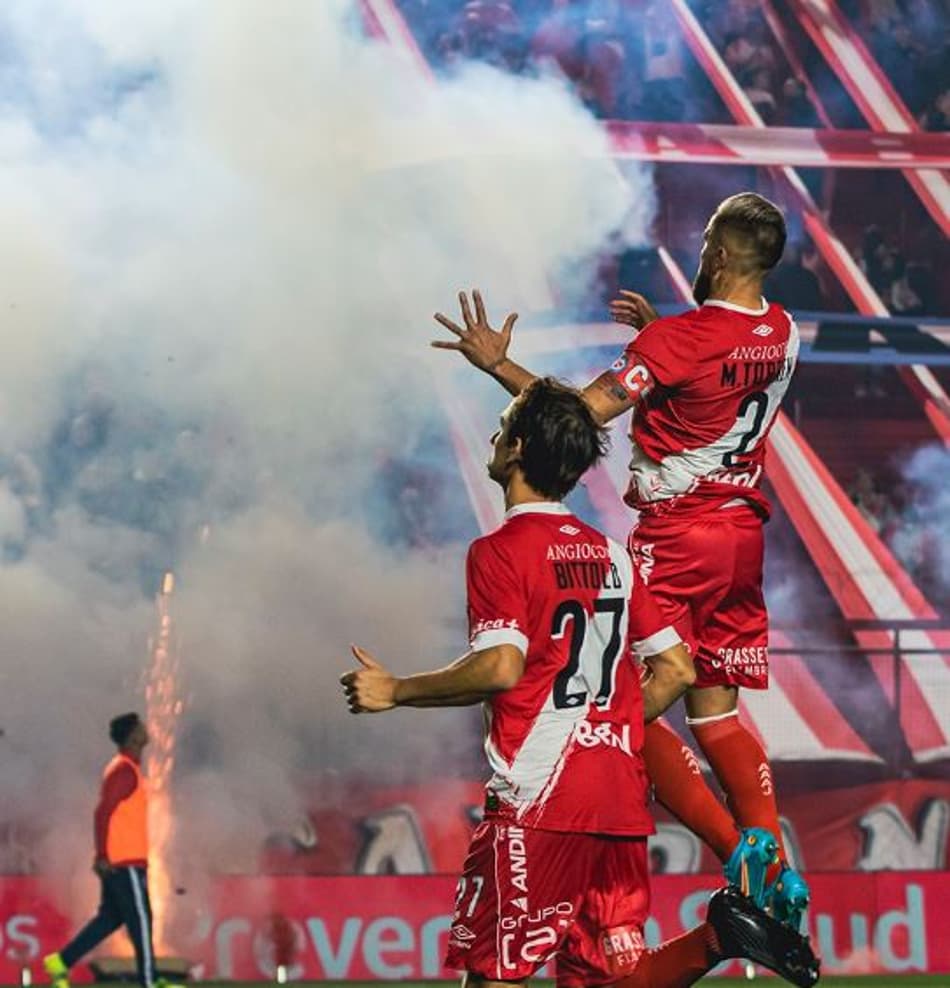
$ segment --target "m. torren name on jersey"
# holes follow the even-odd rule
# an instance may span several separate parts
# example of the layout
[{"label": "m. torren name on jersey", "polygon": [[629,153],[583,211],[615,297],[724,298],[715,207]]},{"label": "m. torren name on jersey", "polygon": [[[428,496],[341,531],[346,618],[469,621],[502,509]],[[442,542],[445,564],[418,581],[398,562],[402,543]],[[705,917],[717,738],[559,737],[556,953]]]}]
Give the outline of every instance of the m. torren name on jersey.
[{"label": "m. torren name on jersey", "polygon": [[764,387],[774,382],[790,378],[795,368],[795,360],[787,356],[787,344],[781,344],[740,346],[733,349],[727,358],[727,362],[723,362],[721,371],[720,386],[733,388]]}]

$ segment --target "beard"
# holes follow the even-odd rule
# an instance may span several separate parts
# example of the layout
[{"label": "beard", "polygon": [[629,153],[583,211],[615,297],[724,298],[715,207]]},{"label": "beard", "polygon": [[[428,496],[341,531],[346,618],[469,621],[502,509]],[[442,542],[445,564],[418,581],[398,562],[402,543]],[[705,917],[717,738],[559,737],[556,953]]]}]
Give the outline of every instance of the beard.
[{"label": "beard", "polygon": [[709,297],[711,290],[711,278],[704,268],[700,267],[695,276],[692,285],[692,293],[695,303],[701,306]]}]

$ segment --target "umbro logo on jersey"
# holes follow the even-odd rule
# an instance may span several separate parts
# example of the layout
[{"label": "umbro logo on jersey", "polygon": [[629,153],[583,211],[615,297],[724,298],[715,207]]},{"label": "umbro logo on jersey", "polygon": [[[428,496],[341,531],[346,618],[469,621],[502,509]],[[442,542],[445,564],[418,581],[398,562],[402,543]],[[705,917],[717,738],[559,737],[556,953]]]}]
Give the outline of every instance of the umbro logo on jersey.
[{"label": "umbro logo on jersey", "polygon": [[527,897],[519,897],[511,900],[511,904],[523,912],[528,912],[528,902]]},{"label": "umbro logo on jersey", "polygon": [[773,332],[773,328],[767,324],[760,324],[752,330],[752,334],[762,337],[766,337]]},{"label": "umbro logo on jersey", "polygon": [[450,934],[450,938],[456,945],[465,949],[470,949],[472,941],[476,940],[476,934],[468,928],[460,923],[451,928]]},{"label": "umbro logo on jersey", "polygon": [[562,533],[567,535],[574,536],[580,534],[581,530],[569,524],[564,524],[566,525],[561,526],[559,530]]}]

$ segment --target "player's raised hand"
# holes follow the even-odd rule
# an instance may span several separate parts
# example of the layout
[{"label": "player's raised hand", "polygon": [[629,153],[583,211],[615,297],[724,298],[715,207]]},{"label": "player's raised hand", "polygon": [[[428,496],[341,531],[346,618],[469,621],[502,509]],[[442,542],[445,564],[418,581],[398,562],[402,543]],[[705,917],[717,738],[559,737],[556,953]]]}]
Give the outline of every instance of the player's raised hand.
[{"label": "player's raised hand", "polygon": [[476,367],[488,373],[494,371],[506,358],[514,325],[518,317],[517,313],[512,313],[507,316],[500,331],[493,329],[489,324],[480,291],[476,289],[472,294],[474,313],[465,292],[459,292],[459,302],[464,326],[459,325],[441,313],[435,313],[434,319],[456,336],[457,340],[438,340],[431,343],[434,348],[459,351]]},{"label": "player's raised hand", "polygon": [[642,329],[649,323],[658,318],[658,313],[643,295],[632,291],[620,289],[619,297],[611,301],[609,305],[611,317],[615,322],[632,326],[638,330]]},{"label": "player's raised hand", "polygon": [[344,674],[340,679],[349,709],[351,713],[374,713],[391,709],[396,706],[395,695],[397,680],[373,655],[356,645],[351,645],[351,651],[362,667]]}]

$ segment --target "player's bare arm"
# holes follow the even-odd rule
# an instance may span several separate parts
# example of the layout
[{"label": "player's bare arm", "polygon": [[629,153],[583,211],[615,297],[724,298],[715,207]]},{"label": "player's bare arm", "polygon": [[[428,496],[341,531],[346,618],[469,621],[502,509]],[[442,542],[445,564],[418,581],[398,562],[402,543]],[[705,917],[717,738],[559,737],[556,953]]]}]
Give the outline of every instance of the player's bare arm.
[{"label": "player's bare arm", "polygon": [[512,688],[520,679],[524,669],[524,655],[515,645],[503,644],[469,653],[442,669],[404,677],[395,676],[371,654],[356,646],[352,646],[353,654],[362,667],[344,674],[341,679],[348,705],[352,713],[375,713],[401,706],[456,706],[478,703],[495,693]]},{"label": "player's bare arm", "polygon": [[603,425],[618,417],[633,407],[637,403],[622,385],[614,371],[610,370],[598,376],[582,390],[582,396],[599,423]]},{"label": "player's bare arm", "polygon": [[[624,355],[610,370],[602,374],[584,388],[582,394],[601,424],[605,424],[632,408],[652,387],[652,378],[647,368]],[[610,314],[614,321],[640,330],[659,317],[656,310],[642,294],[628,290],[620,290],[619,296],[610,302]]]},{"label": "player's bare arm", "polygon": [[502,644],[479,651],[470,652],[446,668],[432,672],[417,674],[397,680],[396,705],[422,706],[458,705],[459,697],[471,697],[470,703],[480,702],[493,694],[510,689],[518,683],[524,671],[524,655],[518,647],[510,644]]},{"label": "player's bare arm", "polygon": [[[432,341],[432,347],[460,351],[472,365],[495,377],[510,394],[518,396],[537,376],[508,358],[507,353],[517,313],[509,314],[500,331],[493,329],[488,321],[484,304],[480,291],[475,289],[470,303],[465,292],[458,293],[463,326],[439,312],[433,318],[457,337],[455,341]],[[629,410],[646,391],[625,389],[614,371],[607,371],[584,388],[582,394],[600,424],[605,424]],[[636,295],[642,302],[643,319],[650,322],[657,314],[643,297]],[[653,313],[647,319],[646,313]]]},{"label": "player's bare arm", "polygon": [[[420,698],[401,702],[399,705],[418,708],[468,706],[480,703],[487,699],[490,694],[482,693],[462,693],[457,695],[434,698]],[[454,661],[448,668],[453,668],[466,661],[472,653],[467,653]]]},{"label": "player's bare arm", "polygon": [[695,682],[696,674],[693,662],[688,650],[682,642],[644,659],[645,673],[642,685],[644,708],[644,720],[648,723],[658,717],[678,699]]}]

